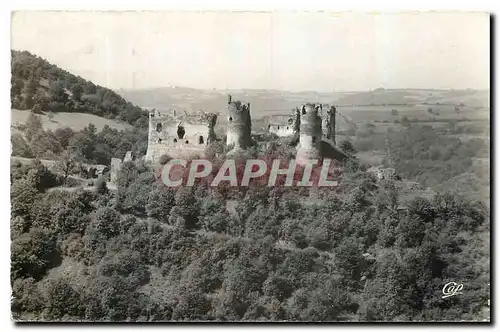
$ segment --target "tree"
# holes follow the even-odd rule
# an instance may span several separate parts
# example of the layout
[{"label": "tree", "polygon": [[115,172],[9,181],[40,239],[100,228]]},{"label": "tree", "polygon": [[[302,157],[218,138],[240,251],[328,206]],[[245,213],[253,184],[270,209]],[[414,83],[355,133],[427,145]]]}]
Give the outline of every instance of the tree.
[{"label": "tree", "polygon": [[36,188],[36,183],[34,177],[14,181],[11,187],[11,206],[12,216],[19,216],[25,218],[29,218],[30,211],[33,204],[36,198],[38,192]]},{"label": "tree", "polygon": [[106,207],[100,209],[96,211],[91,224],[95,229],[107,239],[116,236],[120,233],[120,229],[121,219],[120,214],[115,210],[111,208]]},{"label": "tree", "polygon": [[75,166],[74,158],[69,150],[65,150],[58,158],[54,166],[56,170],[62,173],[63,175],[63,180],[65,181],[72,172]]},{"label": "tree", "polygon": [[24,138],[22,134],[18,133],[12,133],[11,137],[12,151],[12,155],[14,156],[18,156],[26,158],[33,158],[33,152],[31,148]]},{"label": "tree", "polygon": [[30,79],[24,87],[23,91],[24,93],[24,108],[26,109],[32,109],[35,103],[35,95],[37,88],[38,84],[34,80]]},{"label": "tree", "polygon": [[49,121],[53,122],[54,114],[52,111],[50,111],[47,116],[48,116]]},{"label": "tree", "polygon": [[26,131],[25,131],[27,142],[31,142],[35,135],[39,134],[39,133],[43,132],[43,127],[41,118],[32,112],[30,112],[26,121]]},{"label": "tree", "polygon": [[15,79],[13,75],[11,85],[11,99],[14,99],[14,97],[19,96],[24,87],[24,80],[20,79]]},{"label": "tree", "polygon": [[175,192],[169,188],[160,184],[156,186],[149,194],[146,206],[146,212],[149,217],[155,218],[162,222],[168,222],[169,215],[172,208],[175,204]]},{"label": "tree", "polygon": [[33,98],[34,99],[34,103],[33,112],[40,114],[48,110],[50,101],[43,90],[37,90]]},{"label": "tree", "polygon": [[[155,180],[152,173],[148,172],[140,173],[127,187],[120,186],[122,179],[119,175],[118,179],[119,203],[119,208],[124,211],[137,215],[144,215],[146,212],[146,207],[152,186]],[[122,168],[119,174],[120,176],[122,169]]]},{"label": "tree", "polygon": [[177,191],[175,197],[175,207],[171,209],[169,223],[172,224],[176,224],[180,221],[182,227],[189,229],[195,228],[199,227],[199,203],[196,199],[193,187],[180,187]]},{"label": "tree", "polygon": [[82,318],[85,311],[85,304],[80,293],[73,288],[70,282],[62,277],[60,277],[54,280],[52,278],[47,285],[47,291],[48,297],[46,303],[44,304],[50,316],[57,318],[67,315],[70,317],[78,318]]},{"label": "tree", "polygon": [[100,175],[96,181],[95,184],[96,192],[99,194],[105,194],[109,191],[107,187],[106,179],[104,176]]},{"label": "tree", "polygon": [[71,91],[73,96],[73,100],[78,101],[80,101],[83,93],[84,89],[80,84],[75,84],[72,89]]},{"label": "tree", "polygon": [[63,127],[65,128],[58,128],[54,131],[54,135],[60,145],[62,149],[66,149],[68,147],[70,140],[73,136],[75,133],[72,129],[68,127]]},{"label": "tree", "polygon": [[47,270],[59,259],[58,254],[56,239],[50,231],[36,228],[32,228],[30,231],[13,240],[11,244],[11,278],[16,279],[22,277],[32,277],[38,281]]},{"label": "tree", "polygon": [[92,205],[93,197],[93,193],[82,190],[69,194],[68,197],[61,202],[54,204],[51,213],[53,216],[53,226],[58,235],[65,235],[73,233],[82,235],[91,221],[90,214],[94,209]]},{"label": "tree", "polygon": [[61,81],[57,81],[53,83],[52,83],[50,87],[50,92],[52,101],[54,102],[65,103],[68,99],[68,95],[65,90]]},{"label": "tree", "polygon": [[29,165],[30,169],[28,173],[28,177],[32,177],[34,181],[36,187],[39,192],[44,192],[46,189],[51,188],[59,184],[60,182],[56,175],[49,170],[40,160],[36,159]]}]

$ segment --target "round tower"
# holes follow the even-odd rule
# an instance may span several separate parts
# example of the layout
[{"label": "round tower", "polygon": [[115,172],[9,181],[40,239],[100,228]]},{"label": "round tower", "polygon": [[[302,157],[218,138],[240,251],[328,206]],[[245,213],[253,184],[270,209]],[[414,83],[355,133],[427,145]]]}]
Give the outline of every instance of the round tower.
[{"label": "round tower", "polygon": [[229,94],[228,101],[228,117],[227,140],[227,145],[234,145],[234,149],[245,149],[250,146],[251,138],[251,128],[250,107],[250,103],[243,103],[240,101],[233,101]]},{"label": "round tower", "polygon": [[318,158],[319,155],[317,147],[322,138],[322,119],[319,115],[320,107],[321,106],[309,103],[302,106],[300,110],[300,122],[299,129],[300,127],[299,143],[297,147],[297,159],[313,159]]}]

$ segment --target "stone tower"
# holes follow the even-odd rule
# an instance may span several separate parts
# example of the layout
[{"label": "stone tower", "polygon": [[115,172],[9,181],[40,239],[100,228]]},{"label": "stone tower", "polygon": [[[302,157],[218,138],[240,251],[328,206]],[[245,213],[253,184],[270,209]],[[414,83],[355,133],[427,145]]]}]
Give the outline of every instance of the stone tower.
[{"label": "stone tower", "polygon": [[329,113],[330,123],[328,127],[327,138],[330,139],[336,144],[336,107],[332,105],[328,111]]},{"label": "stone tower", "polygon": [[331,140],[335,143],[336,127],[336,110],[335,106],[322,105],[320,108],[322,120],[322,133],[325,138]]},{"label": "stone tower", "polygon": [[249,148],[251,141],[251,126],[250,107],[250,103],[243,103],[240,101],[232,101],[231,94],[228,97],[228,117],[227,140],[227,145],[234,145],[234,150]]},{"label": "stone tower", "polygon": [[167,115],[156,110],[150,110],[149,113],[148,145],[145,160],[151,162],[157,161],[163,153],[166,153],[164,148],[164,144],[162,144],[166,138],[165,131],[165,127],[167,123],[171,122],[171,119]]},{"label": "stone tower", "polygon": [[306,103],[300,110],[299,139],[299,143],[297,147],[297,160],[306,159],[313,159],[318,158],[319,155],[317,146],[322,139],[322,119],[319,113],[322,106],[310,103]]}]

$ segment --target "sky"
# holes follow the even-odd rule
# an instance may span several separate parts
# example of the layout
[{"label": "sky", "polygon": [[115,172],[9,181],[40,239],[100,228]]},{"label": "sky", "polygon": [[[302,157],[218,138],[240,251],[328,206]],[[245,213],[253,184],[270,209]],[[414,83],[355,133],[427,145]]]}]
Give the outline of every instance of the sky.
[{"label": "sky", "polygon": [[299,12],[48,12],[25,11],[12,13],[11,48],[17,50],[28,50],[73,73],[100,85],[115,89],[141,89],[170,86],[178,86],[208,89],[274,89],[296,91],[348,91],[387,88],[488,89],[490,78],[490,44],[489,15],[484,13],[402,13],[398,14]]}]

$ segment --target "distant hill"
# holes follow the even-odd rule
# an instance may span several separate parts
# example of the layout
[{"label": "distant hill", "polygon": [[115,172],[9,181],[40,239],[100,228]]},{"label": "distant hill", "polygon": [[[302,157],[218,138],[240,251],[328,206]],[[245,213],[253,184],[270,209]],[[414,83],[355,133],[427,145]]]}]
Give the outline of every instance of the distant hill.
[{"label": "distant hill", "polygon": [[469,107],[489,107],[489,91],[485,90],[474,90],[470,89],[464,90],[411,89],[386,89],[381,88],[370,91],[346,93],[336,101],[338,105],[354,105],[358,106],[379,105],[395,105],[434,104],[449,104],[458,105],[462,104]]},{"label": "distant hill", "polygon": [[306,101],[326,103],[332,103],[341,96],[337,93],[323,93],[306,91],[304,92],[296,92],[273,90],[238,89],[226,90],[207,90],[178,87],[163,87],[159,88],[135,90],[119,90],[119,93],[129,100],[143,107],[156,108],[161,110],[176,109],[184,109],[188,111],[197,111],[201,109],[210,112],[218,112],[223,114],[227,100],[227,95],[231,94],[233,98],[251,102],[252,118],[259,118],[267,115],[288,113],[293,109]]},{"label": "distant hill", "polygon": [[11,50],[11,101],[13,109],[25,110],[31,109],[37,113],[51,112],[56,113],[64,112],[79,113],[84,113],[124,122],[140,127],[146,127],[148,123],[147,113],[137,106],[125,100],[122,96],[111,90],[95,84],[58,67],[39,57],[26,51],[17,51]]},{"label": "distant hill", "polygon": [[345,106],[377,106],[404,105],[441,104],[458,105],[462,104],[469,107],[489,107],[489,90],[448,90],[426,89],[385,89],[381,88],[370,91],[337,92],[325,93],[310,91],[295,92],[276,90],[257,90],[249,89],[227,90],[207,90],[179,87],[163,87],[159,88],[134,90],[120,90],[119,93],[129,100],[143,107],[156,108],[162,110],[175,109],[184,109],[189,112],[201,109],[212,112],[224,112],[224,106],[227,100],[227,95],[231,94],[235,98],[251,102],[252,108],[252,117],[257,118],[281,114],[288,114],[290,110],[306,102],[315,102]]}]

